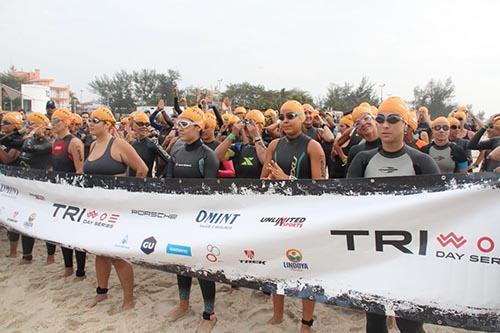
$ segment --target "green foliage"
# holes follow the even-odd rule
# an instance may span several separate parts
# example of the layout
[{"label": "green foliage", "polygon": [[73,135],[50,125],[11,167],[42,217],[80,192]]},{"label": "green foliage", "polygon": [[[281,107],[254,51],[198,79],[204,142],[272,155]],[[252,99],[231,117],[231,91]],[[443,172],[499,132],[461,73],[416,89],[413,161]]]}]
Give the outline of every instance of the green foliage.
[{"label": "green foliage", "polygon": [[[8,71],[0,73],[0,83],[5,85],[18,91],[21,91],[21,85],[27,83],[27,81],[23,79],[17,77],[11,74],[11,72],[16,70],[15,66],[11,66]],[[12,110],[17,110],[21,108],[21,99],[17,98],[12,100],[9,99],[7,95],[3,94],[1,99],[2,103],[1,107],[5,110],[5,109],[10,110],[12,104]]]},{"label": "green foliage", "polygon": [[358,86],[354,86],[352,83],[346,82],[342,85],[334,84],[332,83],[328,89],[326,98],[322,102],[324,108],[330,108],[334,110],[343,111],[346,113],[351,111],[357,106],[363,102],[367,102],[371,105],[379,105],[380,100],[377,96],[377,93],[375,88],[375,84],[370,82],[365,76],[363,78]]},{"label": "green foliage", "polygon": [[414,99],[412,103],[413,108],[417,109],[422,106],[427,107],[432,119],[442,116],[447,117],[450,112],[454,110],[457,106],[453,101],[455,91],[455,87],[451,79],[452,78],[447,78],[444,82],[432,79],[422,88],[418,86],[414,88]]}]

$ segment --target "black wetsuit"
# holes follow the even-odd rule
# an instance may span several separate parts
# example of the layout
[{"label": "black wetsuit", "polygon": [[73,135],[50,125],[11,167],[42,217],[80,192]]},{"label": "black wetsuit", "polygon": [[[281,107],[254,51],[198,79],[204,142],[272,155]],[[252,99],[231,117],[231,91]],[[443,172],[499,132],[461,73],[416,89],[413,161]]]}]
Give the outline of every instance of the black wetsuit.
[{"label": "black wetsuit", "polygon": [[84,146],[84,158],[88,157],[90,150],[90,148],[95,139],[94,138],[89,132],[89,130],[87,126],[80,128],[77,132],[75,136],[81,140],[83,142]]},{"label": "black wetsuit", "polygon": [[[376,149],[360,152],[353,160],[348,170],[347,178],[366,177],[377,177],[400,176],[431,174],[439,174],[440,172],[438,167],[432,158],[425,154],[406,145],[400,151],[391,153],[385,152],[381,147]],[[387,333],[388,331],[386,320],[386,316],[367,312],[367,320],[366,333]],[[410,320],[401,318],[396,318],[397,325],[401,333],[424,333],[423,322]]]},{"label": "black wetsuit", "polygon": [[[148,168],[148,172],[147,177],[152,177],[153,166],[157,156],[159,156],[158,147],[150,138],[146,137],[140,140],[138,139],[134,140],[131,144]],[[132,169],[129,168],[128,175],[132,177],[136,177],[136,172]]]},{"label": "black wetsuit", "polygon": [[303,133],[312,139],[319,141],[318,138],[318,128],[312,126],[309,128],[305,128],[303,129]]},{"label": "black wetsuit", "polygon": [[466,155],[468,165],[471,165],[473,162],[471,151],[468,147],[470,140],[466,138],[458,138],[455,140],[450,142],[452,142],[456,144],[461,148],[463,149]]},{"label": "black wetsuit", "polygon": [[418,123],[418,126],[415,132],[420,135],[421,132],[427,132],[429,137],[429,140],[432,136],[432,131],[428,123],[424,122],[420,123]]},{"label": "black wetsuit", "polygon": [[235,143],[230,148],[230,153],[232,162],[233,161],[236,173],[236,178],[256,179],[260,179],[262,169],[262,165],[258,157],[257,151],[255,145],[251,144]]},{"label": "black wetsuit", "polygon": [[284,172],[286,174],[299,179],[312,179],[310,161],[307,148],[311,138],[302,133],[296,138],[290,139],[287,137],[280,138],[274,151],[273,154],[272,160],[276,162]]},{"label": "black wetsuit", "polygon": [[[76,172],[73,157],[68,149],[71,141],[76,137],[70,134],[69,134],[61,139],[56,139],[53,144],[52,149],[52,160],[53,170],[61,172],[74,173]],[[86,253],[75,249],[75,254],[77,265],[76,276],[81,277],[85,276]],[[61,246],[64,260],[65,268],[73,268],[73,249],[67,248]]]},{"label": "black wetsuit", "polygon": [[117,175],[125,173],[127,169],[127,167],[124,163],[114,160],[111,155],[111,151],[112,145],[115,139],[113,136],[109,141],[105,150],[102,156],[93,161],[85,160],[83,167],[84,174],[107,175]]},{"label": "black wetsuit", "polygon": [[[347,169],[347,163],[344,164],[343,160],[338,156],[336,156],[333,161],[333,168],[332,172],[333,178],[344,178],[346,177]],[[353,147],[360,143],[361,139],[358,135],[353,135],[350,140],[347,146],[341,148],[345,156],[349,156],[349,153],[352,147]]]},{"label": "black wetsuit", "polygon": [[[24,142],[21,148],[21,154],[19,158],[19,166],[30,169],[48,169],[51,165],[51,155],[52,143],[45,137],[38,137],[30,136],[24,140]],[[21,238],[23,253],[23,259],[30,261],[32,260],[32,253],[34,245],[34,238],[24,235]],[[47,252],[48,255],[53,255],[56,249],[56,245],[46,242]]]},{"label": "black wetsuit", "polygon": [[[168,163],[167,170],[167,178],[216,178],[219,166],[219,162],[213,150],[207,147],[200,139],[191,144],[184,143],[184,145],[171,154],[172,156]],[[204,301],[204,318],[209,316],[214,313],[215,297],[215,282],[202,279],[198,279]],[[192,283],[192,277],[177,275],[180,300],[188,300]]]},{"label": "black wetsuit", "polygon": [[[492,151],[496,148],[500,146],[500,136],[495,137],[481,141],[480,140],[484,134],[486,130],[482,127],[473,137],[469,143],[468,146],[469,149],[480,150],[485,150]],[[493,171],[500,166],[500,162],[491,159],[486,156],[481,168],[481,171]]]},{"label": "black wetsuit", "polygon": [[349,152],[347,163],[347,167],[345,168],[349,168],[349,167],[354,158],[358,153],[362,151],[371,150],[377,148],[381,145],[381,140],[378,138],[373,141],[371,141],[361,140],[359,144],[352,146]]},{"label": "black wetsuit", "polygon": [[423,147],[422,147],[421,151],[431,156],[435,160],[441,171],[441,173],[450,173],[459,172],[460,170],[467,169],[467,157],[464,150],[454,143],[450,142],[443,146],[438,146],[433,142]]},{"label": "black wetsuit", "polygon": [[215,150],[220,144],[221,143],[215,140],[212,140],[214,141],[207,143],[203,143],[207,146],[214,151],[215,151]]}]

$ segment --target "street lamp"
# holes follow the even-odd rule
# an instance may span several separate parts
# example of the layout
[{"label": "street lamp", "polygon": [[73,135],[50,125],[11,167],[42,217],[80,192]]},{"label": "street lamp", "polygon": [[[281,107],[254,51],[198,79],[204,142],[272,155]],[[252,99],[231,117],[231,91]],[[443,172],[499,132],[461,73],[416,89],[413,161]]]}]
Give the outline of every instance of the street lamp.
[{"label": "street lamp", "polygon": [[382,103],[383,100],[383,88],[387,85],[384,83],[382,83],[378,85],[380,88],[380,99]]}]

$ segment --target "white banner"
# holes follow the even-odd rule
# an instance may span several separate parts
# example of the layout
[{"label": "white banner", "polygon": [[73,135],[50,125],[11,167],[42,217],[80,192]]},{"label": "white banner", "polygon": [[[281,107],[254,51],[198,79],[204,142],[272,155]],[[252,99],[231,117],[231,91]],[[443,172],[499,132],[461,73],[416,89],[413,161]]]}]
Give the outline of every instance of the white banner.
[{"label": "white banner", "polygon": [[[238,188],[238,183],[227,182],[227,191],[214,192],[210,195],[194,191],[190,194],[168,189],[168,180],[163,193],[125,190],[127,182],[137,185],[141,180],[124,178],[119,180],[121,189],[110,186],[88,188],[90,176],[71,176],[71,185],[57,175],[47,178],[50,182],[4,175],[0,174],[0,221],[9,228],[37,238],[99,254],[155,266],[164,270],[208,278],[305,298],[315,299],[320,302],[357,308],[452,326],[493,331],[500,330],[500,232],[498,179],[487,185],[449,186],[439,191],[406,191],[411,185],[401,184],[397,194],[379,193],[338,193],[325,191],[312,195],[287,195],[286,183],[269,183],[264,191],[256,191],[250,187]],[[274,186],[280,186],[286,190],[276,191]],[[178,188],[178,181],[171,181]]]}]

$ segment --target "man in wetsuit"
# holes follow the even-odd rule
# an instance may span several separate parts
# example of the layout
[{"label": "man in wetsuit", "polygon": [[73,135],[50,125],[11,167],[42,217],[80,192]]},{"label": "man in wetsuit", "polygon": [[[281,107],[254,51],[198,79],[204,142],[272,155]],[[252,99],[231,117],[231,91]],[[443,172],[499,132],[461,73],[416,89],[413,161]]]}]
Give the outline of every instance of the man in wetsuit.
[{"label": "man in wetsuit", "polygon": [[449,117],[447,118],[450,124],[449,139],[449,141],[456,144],[464,150],[466,154],[467,158],[468,165],[471,165],[473,161],[472,162],[472,157],[471,150],[467,148],[468,144],[470,140],[467,138],[460,138],[459,135],[460,130],[462,125],[458,119],[454,117]]},{"label": "man in wetsuit", "polygon": [[[404,100],[398,97],[390,97],[380,105],[376,121],[381,141],[381,146],[371,150],[363,151],[356,155],[348,170],[347,178],[372,177],[405,176],[428,174],[439,174],[440,172],[438,167],[432,158],[421,152],[404,144],[404,134],[408,119],[408,114],[409,110]],[[372,313],[367,313],[367,320],[366,333],[387,333],[388,331],[386,320],[386,316]],[[401,333],[424,333],[423,326],[423,322],[397,318],[396,323]]]},{"label": "man in wetsuit", "polygon": [[[305,120],[304,107],[297,101],[291,100],[284,103],[280,109],[280,119],[282,122],[282,128],[285,135],[283,138],[273,140],[269,145],[261,175],[261,179],[283,180],[304,179],[326,179],[327,176],[325,155],[320,144],[306,135],[302,132],[303,124]],[[314,301],[303,299],[303,310],[301,332],[307,333],[312,332],[314,305]],[[284,303],[284,295],[273,295],[273,317],[267,322],[270,324],[277,324],[281,323],[283,319]]]},{"label": "man in wetsuit", "polygon": [[[70,133],[70,127],[73,121],[73,115],[68,109],[58,109],[53,114],[51,122],[55,136],[55,140],[52,146],[52,163],[54,171],[72,173],[83,173],[84,153],[84,144],[80,139]],[[86,253],[78,250],[74,250],[77,264],[75,281],[82,281],[85,277],[85,273]],[[61,247],[63,255],[65,268],[64,277],[72,276],[74,272],[73,263],[73,249]]]},{"label": "man in wetsuit", "polygon": [[52,100],[48,100],[46,104],[46,115],[50,121],[52,115],[55,111],[57,109],[56,106],[55,102]]},{"label": "man in wetsuit", "polygon": [[[204,127],[204,112],[198,108],[186,108],[178,118],[177,125],[182,142],[181,146],[173,151],[167,166],[167,178],[216,178],[219,165],[219,161],[212,149],[203,144],[201,140],[201,132]],[[203,297],[204,305],[203,320],[198,329],[198,332],[210,332],[217,320],[214,313],[215,299],[215,282],[198,278]],[[177,275],[180,301],[178,306],[169,313],[169,321],[174,321],[186,315],[189,311],[189,300],[192,281],[192,277]]]},{"label": "man in wetsuit", "polygon": [[[475,121],[480,128],[477,132],[472,138],[468,145],[468,149],[481,150],[487,150],[488,154],[486,155],[485,160],[482,166],[481,171],[494,171],[500,167],[500,162],[496,159],[492,159],[491,152],[497,149],[500,145],[500,115],[498,114],[490,118],[485,126],[479,119],[475,118]],[[488,139],[480,141],[485,132],[487,132]]]},{"label": "man in wetsuit", "polygon": [[358,152],[362,151],[369,150],[379,147],[381,142],[378,135],[376,123],[374,120],[375,115],[373,110],[368,103],[361,103],[358,107],[354,108],[352,114],[352,118],[354,123],[354,127],[357,133],[363,140],[358,144],[352,147],[349,152],[347,163],[347,167],[348,167]]},{"label": "man in wetsuit", "polygon": [[419,150],[428,143],[420,139],[418,134],[416,133],[417,125],[417,117],[415,112],[410,110],[409,112],[408,119],[408,125],[405,134],[405,143],[411,147]]},{"label": "man in wetsuit", "polygon": [[[23,125],[23,118],[20,112],[7,112],[2,119],[2,131],[0,134],[0,163],[15,166],[19,166],[19,158],[24,140],[23,136],[20,132]],[[8,235],[10,243],[10,252],[8,256],[10,258],[17,258],[17,248],[19,237],[18,233],[9,231]]]},{"label": "man in wetsuit", "polygon": [[456,144],[449,141],[449,136],[450,124],[447,118],[443,117],[437,117],[432,123],[432,142],[421,149],[421,151],[431,156],[437,163],[442,173],[462,173],[466,172],[468,166],[467,163],[467,157],[465,151]]}]

